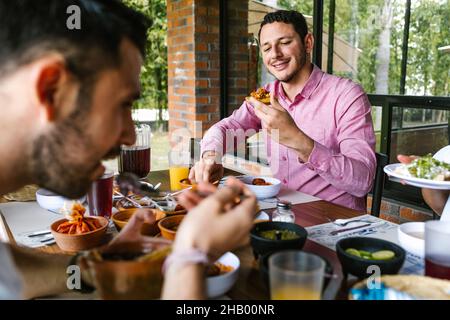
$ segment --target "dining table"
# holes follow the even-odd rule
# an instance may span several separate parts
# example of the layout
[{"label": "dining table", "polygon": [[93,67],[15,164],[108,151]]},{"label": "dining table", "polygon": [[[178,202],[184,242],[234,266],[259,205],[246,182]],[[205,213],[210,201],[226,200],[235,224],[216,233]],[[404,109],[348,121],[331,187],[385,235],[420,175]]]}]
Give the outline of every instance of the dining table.
[{"label": "dining table", "polygon": [[[236,283],[233,287],[226,295],[229,299],[264,300],[270,299],[270,293],[267,284],[263,281],[259,271],[259,262],[254,256],[249,240],[247,244],[233,251],[237,255],[240,260],[240,266],[239,275]],[[308,227],[330,222],[331,220],[352,218],[366,214],[365,212],[358,211],[322,200],[292,205],[292,210],[295,215],[295,223],[303,227]],[[349,288],[354,284],[354,280],[348,280],[343,274],[336,252],[311,240],[307,239],[302,250],[306,252],[313,253],[320,256],[328,261],[332,268],[333,272],[325,276],[330,278],[328,284],[322,294],[322,299],[326,300],[343,299],[347,298]],[[154,171],[147,176],[147,181],[155,185],[161,183],[160,191],[166,191],[170,190],[170,179],[168,170]],[[60,253],[64,253],[56,244],[48,246],[45,246],[34,249],[42,252],[54,254]],[[14,238],[5,220],[0,218],[0,225],[10,237],[9,241],[14,242]],[[226,169],[225,175],[240,175],[240,173]],[[265,212],[270,216],[274,209],[266,209]],[[3,198],[0,202],[5,202]]]}]

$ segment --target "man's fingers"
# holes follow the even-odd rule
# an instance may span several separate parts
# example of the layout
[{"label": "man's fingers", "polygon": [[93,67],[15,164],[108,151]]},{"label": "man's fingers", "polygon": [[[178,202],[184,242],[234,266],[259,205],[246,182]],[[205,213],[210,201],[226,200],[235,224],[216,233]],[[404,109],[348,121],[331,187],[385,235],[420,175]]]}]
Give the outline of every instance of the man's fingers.
[{"label": "man's fingers", "polygon": [[195,166],[197,165],[194,165],[190,170],[188,178],[191,180],[195,180]]},{"label": "man's fingers", "polygon": [[418,158],[418,157],[413,155],[409,156],[399,154],[397,157],[398,161],[402,163],[407,164],[411,163],[413,160]]},{"label": "man's fingers", "polygon": [[210,197],[213,203],[217,203],[219,209],[223,209],[227,204],[232,203],[233,203],[236,197],[240,194],[241,190],[242,189],[235,186],[224,186],[226,187],[220,189]]},{"label": "man's fingers", "polygon": [[274,95],[270,95],[271,107],[278,110],[279,111],[285,112],[286,111],[279,103],[277,99]]},{"label": "man's fingers", "polygon": [[190,210],[196,206],[198,205],[198,203],[203,199],[197,194],[189,190],[185,191],[179,195],[178,199],[178,203],[182,206],[188,210]]}]

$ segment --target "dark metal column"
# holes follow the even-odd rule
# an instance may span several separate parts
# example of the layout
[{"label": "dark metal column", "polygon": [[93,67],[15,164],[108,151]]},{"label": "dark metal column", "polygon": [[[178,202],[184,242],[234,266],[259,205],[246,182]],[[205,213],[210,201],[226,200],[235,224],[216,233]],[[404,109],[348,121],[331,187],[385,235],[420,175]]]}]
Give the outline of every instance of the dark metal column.
[{"label": "dark metal column", "polygon": [[407,0],[405,7],[405,19],[403,39],[402,50],[401,72],[400,85],[400,94],[403,95],[405,94],[406,75],[407,69],[408,44],[409,36],[409,31],[411,11],[411,0]]},{"label": "dark metal column", "polygon": [[228,22],[228,9],[227,0],[220,0],[220,120],[228,116],[228,52],[228,30],[227,26]]},{"label": "dark metal column", "polygon": [[315,39],[313,55],[313,63],[317,65],[320,69],[322,64],[322,52],[323,18],[323,0],[314,0],[313,21],[313,34]]},{"label": "dark metal column", "polygon": [[335,0],[330,0],[329,15],[329,19],[328,40],[328,47],[327,68],[327,73],[332,74],[333,72],[333,66],[334,48],[334,44],[335,22]]}]

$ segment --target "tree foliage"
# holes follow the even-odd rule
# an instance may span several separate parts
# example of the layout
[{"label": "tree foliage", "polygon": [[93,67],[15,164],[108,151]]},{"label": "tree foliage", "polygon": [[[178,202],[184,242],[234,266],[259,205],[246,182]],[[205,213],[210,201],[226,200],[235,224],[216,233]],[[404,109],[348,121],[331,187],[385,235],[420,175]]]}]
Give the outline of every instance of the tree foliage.
[{"label": "tree foliage", "polygon": [[[450,0],[414,0],[412,3],[408,46],[409,50],[407,64],[406,94],[422,95],[450,96],[450,54],[438,51],[439,47],[450,45]],[[379,62],[376,58],[379,42],[379,35],[383,26],[380,22],[383,7],[385,0],[336,0],[335,27],[335,34],[343,38],[353,46],[362,50],[358,60],[357,70],[353,73],[346,75],[361,83],[367,92],[375,94],[376,72]],[[392,8],[393,12],[393,19],[390,40],[389,85],[389,94],[400,94],[401,65],[405,11],[405,0],[394,0]],[[291,0],[279,0],[278,4],[282,7],[297,10],[306,14],[312,14],[313,1]],[[325,1],[324,14],[324,31],[328,23],[328,17],[329,1]]]},{"label": "tree foliage", "polygon": [[167,86],[168,82],[167,67],[167,25],[166,4],[166,0],[122,0],[128,5],[138,10],[150,18],[153,23],[148,35],[147,50],[147,56],[143,66],[141,78],[142,92],[142,98],[135,104],[135,108],[159,109],[159,120],[162,120],[162,110],[167,109]]}]

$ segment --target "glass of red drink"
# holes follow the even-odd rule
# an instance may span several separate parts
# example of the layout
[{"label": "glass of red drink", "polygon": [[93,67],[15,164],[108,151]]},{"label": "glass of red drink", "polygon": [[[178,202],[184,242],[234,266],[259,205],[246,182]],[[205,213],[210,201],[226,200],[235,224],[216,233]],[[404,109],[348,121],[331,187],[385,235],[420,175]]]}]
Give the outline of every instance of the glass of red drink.
[{"label": "glass of red drink", "polygon": [[109,219],[112,213],[113,195],[113,187],[114,175],[112,171],[108,171],[101,177],[92,183],[91,189],[88,194],[88,199],[89,211],[91,216],[102,216]]},{"label": "glass of red drink", "polygon": [[119,173],[128,172],[133,173],[141,178],[145,178],[149,174],[151,167],[151,129],[149,125],[142,124],[144,125],[136,125],[135,132],[136,130],[136,143],[132,146],[122,146],[120,155],[119,160]]},{"label": "glass of red drink", "polygon": [[450,221],[428,221],[425,225],[425,275],[432,277],[450,280]]}]

